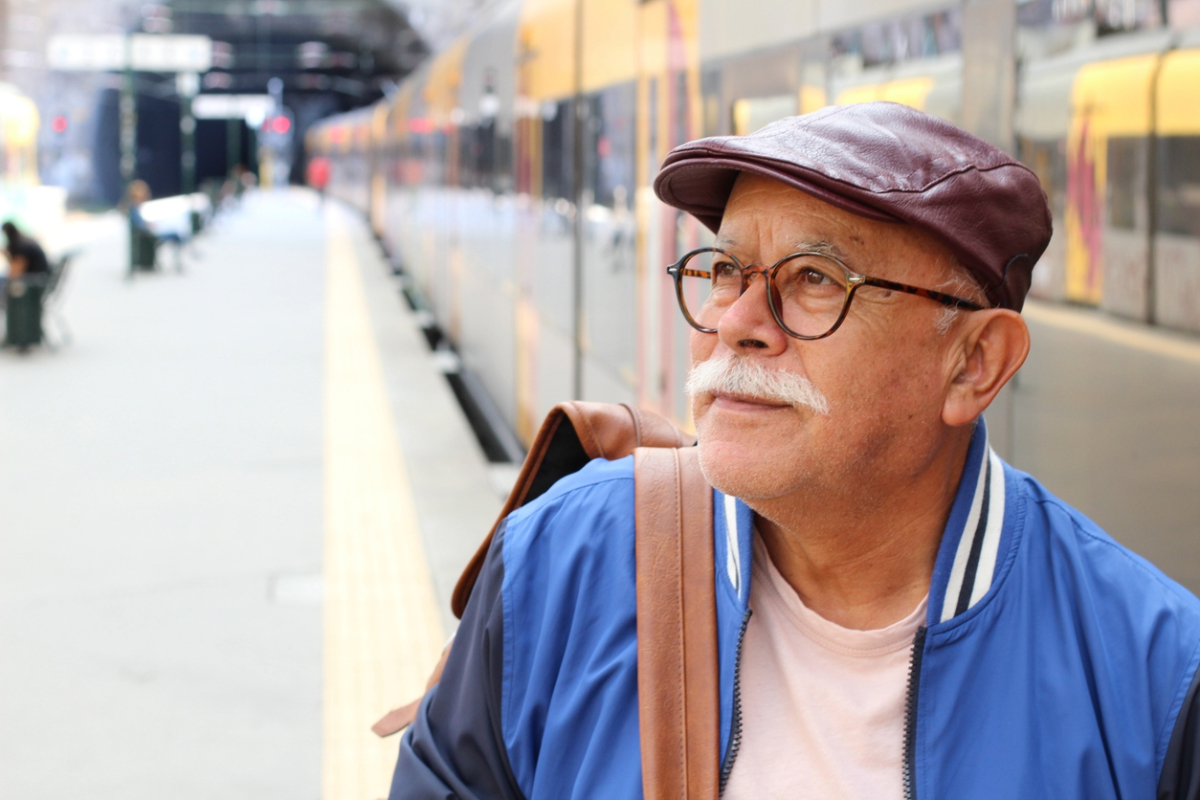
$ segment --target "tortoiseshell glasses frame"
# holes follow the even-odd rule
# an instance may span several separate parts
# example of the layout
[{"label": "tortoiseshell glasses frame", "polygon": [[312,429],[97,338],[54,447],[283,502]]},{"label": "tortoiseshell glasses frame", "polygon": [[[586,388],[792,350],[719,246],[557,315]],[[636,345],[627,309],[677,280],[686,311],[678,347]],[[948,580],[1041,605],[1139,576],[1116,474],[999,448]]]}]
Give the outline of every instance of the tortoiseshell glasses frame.
[{"label": "tortoiseshell glasses frame", "polygon": [[[797,339],[812,340],[824,338],[835,332],[844,321],[856,292],[863,286],[871,286],[926,298],[952,308],[968,310],[983,310],[984,306],[943,292],[869,276],[852,271],[836,257],[820,251],[800,251],[789,254],[769,267],[755,264],[744,265],[734,256],[719,248],[705,247],[690,251],[666,269],[674,280],[678,304],[687,322],[701,333],[716,333],[718,329],[702,325],[692,314],[685,299],[684,277],[704,278],[715,285],[713,270],[697,269],[696,264],[703,266],[705,253],[724,256],[729,262],[715,266],[730,267],[740,272],[740,287],[737,297],[745,292],[753,275],[765,276],[768,305],[775,321],[784,332]],[[821,259],[809,263],[830,266],[826,273],[806,267],[802,270],[802,277],[816,276],[830,280],[826,293],[831,292],[839,277],[843,278],[844,294],[838,314],[823,313],[822,317],[832,320],[828,328],[820,333],[799,333],[784,321],[782,294],[776,282],[781,270],[789,264],[795,264],[798,259]],[[810,281],[809,286],[821,285]],[[834,294],[829,300],[837,301]],[[826,325],[822,320],[817,327]]]}]

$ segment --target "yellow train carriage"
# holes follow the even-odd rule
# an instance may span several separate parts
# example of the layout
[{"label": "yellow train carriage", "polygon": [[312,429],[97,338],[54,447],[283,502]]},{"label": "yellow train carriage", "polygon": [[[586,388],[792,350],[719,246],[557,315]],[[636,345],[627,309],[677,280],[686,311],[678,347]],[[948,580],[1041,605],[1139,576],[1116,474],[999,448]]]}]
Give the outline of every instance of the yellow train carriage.
[{"label": "yellow train carriage", "polygon": [[1066,258],[1063,295],[1069,300],[1092,305],[1129,318],[1200,331],[1200,225],[1196,224],[1200,208],[1195,192],[1200,185],[1200,47],[1178,47],[1166,36],[1147,36],[1140,43],[1147,51],[1102,59],[1080,66],[1071,90],[1071,125],[1066,145],[1067,193],[1065,214]]},{"label": "yellow train carriage", "polygon": [[[410,76],[386,106],[365,113],[375,153],[370,175],[361,178],[373,224],[406,273],[432,323],[440,327],[498,413],[527,443],[549,406],[567,397],[638,403],[688,423],[689,409],[683,389],[690,334],[677,312],[665,265],[710,236],[694,220],[657,202],[650,185],[668,149],[697,136],[750,132],[775,119],[836,103],[892,99],[961,123],[964,70],[956,9],[931,12],[921,0],[890,0],[885,10],[865,4],[822,5],[818,14],[764,0],[509,0],[491,5],[473,27]],[[1196,222],[1200,156],[1193,112],[1197,60],[1188,42],[1138,34],[1111,37],[1052,58],[1027,60],[1020,72],[1014,121],[1018,155],[1039,173],[1049,194],[1058,234],[1035,274],[1035,294],[1101,304],[1121,314],[1146,306],[1146,315],[1200,330],[1200,294]],[[867,28],[882,14],[896,15],[898,27],[928,33],[913,57],[882,63],[865,50]],[[1166,166],[1149,172],[1151,153]]]}]

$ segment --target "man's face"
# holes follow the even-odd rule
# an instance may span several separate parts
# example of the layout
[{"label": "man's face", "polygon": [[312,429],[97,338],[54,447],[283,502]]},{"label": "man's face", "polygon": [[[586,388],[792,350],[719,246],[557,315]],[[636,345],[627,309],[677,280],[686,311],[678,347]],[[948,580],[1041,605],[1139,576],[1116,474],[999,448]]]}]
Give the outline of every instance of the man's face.
[{"label": "man's face", "polygon": [[[742,296],[720,317],[716,334],[691,333],[692,364],[718,359],[741,358],[808,379],[829,403],[826,413],[756,398],[704,393],[692,397],[703,469],[716,488],[744,499],[775,500],[802,489],[828,491],[832,497],[880,482],[899,482],[928,466],[948,430],[941,420],[942,403],[953,371],[949,345],[954,333],[940,334],[937,323],[945,307],[926,299],[871,287],[859,288],[842,327],[825,339],[806,341],[788,336],[775,322],[767,303],[763,278],[756,276]],[[743,173],[731,193],[716,244],[746,264],[771,265],[784,256],[804,249],[827,248],[854,272],[935,289],[953,277],[950,252],[933,237],[910,226],[880,222],[854,215],[772,180]]]}]

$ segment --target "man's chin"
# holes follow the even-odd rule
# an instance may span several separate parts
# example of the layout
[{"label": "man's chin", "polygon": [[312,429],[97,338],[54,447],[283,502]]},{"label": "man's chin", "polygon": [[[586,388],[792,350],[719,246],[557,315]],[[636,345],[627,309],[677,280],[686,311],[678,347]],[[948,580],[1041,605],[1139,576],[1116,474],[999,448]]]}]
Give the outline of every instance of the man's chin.
[{"label": "man's chin", "polygon": [[701,434],[698,445],[700,466],[706,478],[712,486],[725,494],[745,499],[769,499],[788,492],[791,484],[788,466],[792,460],[781,451],[787,444],[776,435],[773,442],[755,441],[755,437],[732,439],[707,437]]}]

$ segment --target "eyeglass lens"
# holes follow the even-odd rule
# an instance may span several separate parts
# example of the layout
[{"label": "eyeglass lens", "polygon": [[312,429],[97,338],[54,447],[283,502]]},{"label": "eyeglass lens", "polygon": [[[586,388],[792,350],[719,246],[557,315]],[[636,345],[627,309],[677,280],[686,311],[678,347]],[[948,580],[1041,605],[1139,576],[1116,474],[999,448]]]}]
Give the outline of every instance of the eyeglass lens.
[{"label": "eyeglass lens", "polygon": [[[812,337],[824,335],[836,324],[847,298],[847,273],[837,262],[819,255],[802,255],[791,258],[774,271],[771,290],[775,313],[790,331],[801,336]],[[742,268],[725,253],[707,251],[694,254],[681,265],[681,293],[687,314],[702,327],[715,329],[722,315],[740,296],[742,288]]]}]

